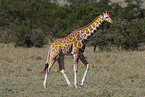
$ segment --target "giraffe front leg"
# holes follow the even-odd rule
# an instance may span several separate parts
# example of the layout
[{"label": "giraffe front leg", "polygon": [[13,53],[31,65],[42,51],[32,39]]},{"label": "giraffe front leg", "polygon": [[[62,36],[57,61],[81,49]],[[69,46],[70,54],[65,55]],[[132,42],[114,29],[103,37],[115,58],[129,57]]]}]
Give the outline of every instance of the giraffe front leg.
[{"label": "giraffe front leg", "polygon": [[85,64],[86,68],[84,75],[82,79],[81,85],[82,87],[86,78],[89,67],[89,65],[82,52],[79,56],[80,60]]},{"label": "giraffe front leg", "polygon": [[84,74],[84,75],[82,79],[81,85],[82,87],[86,78],[89,67],[89,65],[88,63]]},{"label": "giraffe front leg", "polygon": [[76,89],[77,87],[77,76],[78,64],[78,54],[74,54],[74,83]]}]

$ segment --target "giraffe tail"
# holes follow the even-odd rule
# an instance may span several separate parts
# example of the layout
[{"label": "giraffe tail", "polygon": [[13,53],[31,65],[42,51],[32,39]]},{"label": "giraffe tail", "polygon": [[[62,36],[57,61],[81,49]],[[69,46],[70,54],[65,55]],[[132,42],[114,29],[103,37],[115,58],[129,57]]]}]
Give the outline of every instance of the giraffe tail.
[{"label": "giraffe tail", "polygon": [[47,59],[45,65],[44,71],[46,71],[47,67],[48,69],[49,64],[48,63],[48,59],[50,56],[49,50],[48,52]]}]

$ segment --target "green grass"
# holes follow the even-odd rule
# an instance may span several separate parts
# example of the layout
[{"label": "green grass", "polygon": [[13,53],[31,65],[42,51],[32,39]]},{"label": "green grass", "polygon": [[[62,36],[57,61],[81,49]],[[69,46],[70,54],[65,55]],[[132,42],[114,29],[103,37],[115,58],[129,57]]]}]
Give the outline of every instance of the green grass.
[{"label": "green grass", "polygon": [[[1,76],[0,85],[0,96],[3,97],[62,97],[97,97],[144,97],[145,95],[145,51],[124,51],[120,52],[116,51],[110,52],[98,52],[100,51],[94,53],[92,47],[87,47],[84,53],[88,61],[91,65],[88,73],[86,81],[83,87],[79,87],[76,89],[74,87],[69,87],[65,81],[64,77],[59,71],[57,62],[56,62],[48,76],[47,87],[45,90],[43,87],[43,82],[45,73],[43,71],[48,49],[48,47],[40,48],[15,48],[12,46],[0,46],[0,78]],[[73,56],[65,56],[65,67],[67,75],[72,85],[73,85]],[[85,69],[84,65],[79,61],[78,76],[78,84],[80,84],[84,73]]]}]

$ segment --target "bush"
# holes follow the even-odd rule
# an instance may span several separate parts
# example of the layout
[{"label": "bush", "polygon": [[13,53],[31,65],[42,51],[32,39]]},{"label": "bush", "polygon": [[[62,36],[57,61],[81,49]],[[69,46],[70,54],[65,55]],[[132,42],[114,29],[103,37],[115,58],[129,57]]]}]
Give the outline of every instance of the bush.
[{"label": "bush", "polygon": [[1,20],[0,27],[1,30],[0,35],[0,42],[8,43],[9,42],[13,42],[18,46],[24,46],[29,47],[33,46],[38,47],[43,47],[44,44],[52,41],[55,39],[64,37],[71,33],[74,30],[84,26],[91,22],[96,17],[102,12],[105,12],[106,8],[110,13],[111,11],[110,17],[113,19],[114,25],[104,22],[100,28],[96,33],[90,40],[89,45],[96,45],[100,47],[105,47],[113,45],[114,46],[120,47],[120,46],[127,49],[137,49],[140,45],[145,43],[144,37],[145,29],[143,25],[144,25],[145,20],[144,15],[145,17],[145,10],[141,9],[139,5],[132,4],[128,4],[128,6],[123,8],[118,4],[114,3],[110,5],[109,4],[110,0],[104,0],[97,2],[94,0],[80,0],[76,1],[68,0],[72,2],[72,5],[68,6],[58,6],[49,2],[46,0],[14,0],[16,1],[8,0],[0,0],[0,22]]}]

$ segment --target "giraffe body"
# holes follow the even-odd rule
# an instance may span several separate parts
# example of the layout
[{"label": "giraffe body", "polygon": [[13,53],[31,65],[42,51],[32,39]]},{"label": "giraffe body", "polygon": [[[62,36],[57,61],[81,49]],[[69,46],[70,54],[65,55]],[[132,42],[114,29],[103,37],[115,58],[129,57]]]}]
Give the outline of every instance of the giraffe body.
[{"label": "giraffe body", "polygon": [[[100,15],[89,24],[79,29],[75,30],[66,37],[64,38],[55,40],[50,46],[49,49],[46,64],[49,65],[45,67],[46,72],[45,77],[44,83],[44,88],[46,88],[46,82],[48,73],[52,67],[56,60],[57,61],[58,61],[61,72],[65,78],[66,81],[69,86],[71,86],[70,82],[67,77],[64,70],[64,55],[69,54],[73,54],[74,58],[74,84],[77,89],[77,70],[78,66],[77,66],[79,58],[86,67],[86,70],[82,80],[81,86],[84,82],[89,68],[89,65],[84,56],[83,53],[85,49],[85,44],[86,44],[85,40],[87,40],[94,32],[104,20],[109,21],[107,22],[113,23],[107,12],[105,13],[103,13]],[[49,58],[49,62],[48,64],[48,60]]]}]

